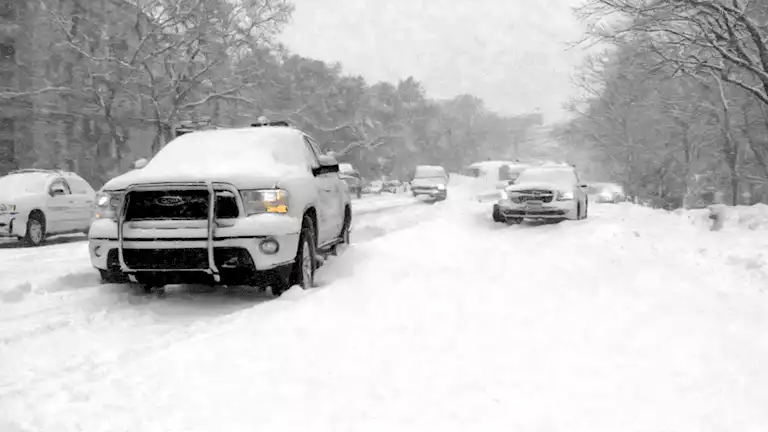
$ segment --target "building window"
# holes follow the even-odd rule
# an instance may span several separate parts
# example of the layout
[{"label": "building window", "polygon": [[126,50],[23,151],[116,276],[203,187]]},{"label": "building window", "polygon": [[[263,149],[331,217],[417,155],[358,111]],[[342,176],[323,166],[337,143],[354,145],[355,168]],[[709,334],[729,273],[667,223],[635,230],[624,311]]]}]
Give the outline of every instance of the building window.
[{"label": "building window", "polygon": [[11,41],[10,43],[0,43],[0,62],[15,62],[15,50],[14,45]]},{"label": "building window", "polygon": [[9,20],[15,20],[17,17],[17,10],[18,12],[17,4],[17,0],[0,0],[0,17]]},{"label": "building window", "polygon": [[1,175],[18,168],[18,162],[16,158],[14,132],[15,134],[15,121],[11,118],[2,118],[0,121],[0,175]]}]

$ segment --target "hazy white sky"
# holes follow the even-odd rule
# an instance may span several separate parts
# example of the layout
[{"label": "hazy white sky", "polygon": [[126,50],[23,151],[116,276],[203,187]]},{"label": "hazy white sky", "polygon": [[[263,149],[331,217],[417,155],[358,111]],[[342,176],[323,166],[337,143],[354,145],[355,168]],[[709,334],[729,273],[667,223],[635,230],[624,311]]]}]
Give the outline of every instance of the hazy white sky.
[{"label": "hazy white sky", "polygon": [[424,84],[429,96],[445,99],[461,93],[472,93],[485,100],[489,108],[508,115],[540,110],[548,123],[563,116],[562,105],[573,92],[569,77],[582,55],[579,51],[566,51],[567,44],[581,37],[581,25],[573,18],[571,8],[577,0],[295,0],[296,10],[282,37],[284,43],[299,54],[328,61],[340,61],[347,73],[363,75],[370,83],[383,80],[394,82],[411,75]]}]

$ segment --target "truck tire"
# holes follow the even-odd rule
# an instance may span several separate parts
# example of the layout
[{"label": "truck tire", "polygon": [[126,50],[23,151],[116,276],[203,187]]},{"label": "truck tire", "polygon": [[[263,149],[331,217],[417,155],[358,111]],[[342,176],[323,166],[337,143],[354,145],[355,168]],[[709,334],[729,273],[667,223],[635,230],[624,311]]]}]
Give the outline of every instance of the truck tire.
[{"label": "truck tire", "polygon": [[314,231],[314,225],[309,217],[305,216],[303,222],[297,250],[297,254],[291,272],[287,278],[281,278],[272,284],[272,295],[278,297],[294,285],[298,285],[305,289],[311,288],[315,286],[314,277],[317,266],[316,245]]}]

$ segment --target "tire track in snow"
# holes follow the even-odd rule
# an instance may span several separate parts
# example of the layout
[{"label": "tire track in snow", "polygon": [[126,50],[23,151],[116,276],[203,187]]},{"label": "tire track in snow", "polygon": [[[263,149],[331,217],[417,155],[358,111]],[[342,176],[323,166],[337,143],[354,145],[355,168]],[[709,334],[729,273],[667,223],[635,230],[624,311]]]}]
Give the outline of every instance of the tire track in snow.
[{"label": "tire track in snow", "polygon": [[[55,397],[59,389],[76,383],[103,380],[126,362],[134,362],[193,337],[205,335],[241,313],[253,313],[260,304],[270,299],[267,295],[227,288],[201,294],[188,286],[170,290],[164,298],[146,298],[129,294],[129,285],[104,285],[88,282],[99,278],[93,270],[66,274],[37,285],[34,290],[38,295],[32,294],[16,303],[3,305],[4,313],[0,321],[0,358],[8,358],[0,375],[0,399],[10,400],[24,395],[25,400]],[[407,200],[395,205],[373,209],[356,219],[357,233],[353,232],[353,244],[369,241],[397,230],[413,227],[438,214],[440,204],[430,205]],[[68,254],[70,259],[87,262],[87,250],[81,247],[78,254]],[[63,255],[60,249],[51,247],[58,255]]]}]

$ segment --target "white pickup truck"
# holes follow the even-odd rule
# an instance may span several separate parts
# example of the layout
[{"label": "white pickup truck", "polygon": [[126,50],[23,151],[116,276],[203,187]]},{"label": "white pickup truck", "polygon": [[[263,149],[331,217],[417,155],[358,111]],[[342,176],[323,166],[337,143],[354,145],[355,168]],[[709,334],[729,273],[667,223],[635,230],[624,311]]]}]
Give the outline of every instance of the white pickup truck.
[{"label": "white pickup truck", "polygon": [[339,245],[348,243],[352,218],[348,187],[338,175],[338,163],[334,158],[322,155],[316,142],[306,134],[281,121],[244,128],[200,131],[182,135],[169,143],[145,167],[127,173],[108,182],[98,194],[96,218],[89,235],[91,260],[105,282],[125,282],[130,274],[143,286],[145,293],[168,284],[205,281],[209,283],[232,285],[271,286],[273,295],[279,295],[296,283],[306,289],[314,285],[314,275],[320,261],[317,255],[334,253]]}]

